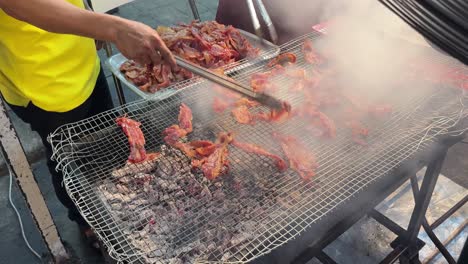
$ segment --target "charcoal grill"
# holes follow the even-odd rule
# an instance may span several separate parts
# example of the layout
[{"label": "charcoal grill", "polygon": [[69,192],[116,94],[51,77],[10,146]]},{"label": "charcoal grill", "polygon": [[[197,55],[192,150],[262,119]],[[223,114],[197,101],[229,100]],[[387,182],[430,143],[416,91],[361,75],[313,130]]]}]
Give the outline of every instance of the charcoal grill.
[{"label": "charcoal grill", "polygon": [[[336,140],[324,140],[305,134],[305,124],[294,119],[278,124],[259,122],[254,126],[236,124],[228,112],[214,116],[211,106],[214,93],[207,82],[181,87],[173,97],[157,101],[137,101],[87,119],[61,127],[49,137],[59,169],[64,172],[64,186],[83,216],[93,228],[108,249],[110,256],[120,262],[133,263],[183,263],[187,262],[208,263],[241,263],[264,260],[269,254],[297,241],[311,230],[317,230],[326,225],[323,220],[332,217],[338,219],[342,207],[353,208],[354,198],[365,192],[375,183],[384,180],[393,181],[390,177],[407,161],[430,149],[440,136],[460,135],[465,130],[459,125],[467,114],[465,107],[467,99],[462,90],[421,81],[406,91],[408,95],[392,102],[394,108],[390,117],[380,120],[365,120],[371,129],[366,148],[355,144],[346,130],[338,128]],[[230,147],[231,172],[213,181],[206,180],[201,174],[191,172],[188,159],[178,151],[164,145],[161,135],[163,129],[177,122],[178,109],[182,101],[192,109],[194,129],[190,139],[214,139],[219,131],[233,131],[237,140],[257,144],[274,153],[282,155],[281,147],[269,136],[274,131],[297,136],[308,150],[316,156],[319,166],[316,177],[309,183],[305,183],[292,169],[280,174],[269,159]],[[115,122],[115,117],[125,115],[141,122],[147,151],[162,151],[163,157],[154,165],[149,163],[135,164],[124,168],[129,151],[127,139]],[[298,56],[298,66],[308,69],[316,66],[305,63],[301,55],[301,45],[305,39],[318,40],[319,33],[310,33],[283,45],[280,50],[295,52]],[[274,81],[282,87],[275,95],[290,102],[293,108],[302,102],[302,98],[285,92],[284,88],[291,84],[291,79],[280,77]],[[248,85],[250,74],[266,70],[262,64],[244,68],[235,73],[235,79]],[[431,60],[438,60],[466,70],[452,61],[432,53]],[[154,177],[145,186],[145,177]],[[271,259],[265,263],[273,263]]]}]

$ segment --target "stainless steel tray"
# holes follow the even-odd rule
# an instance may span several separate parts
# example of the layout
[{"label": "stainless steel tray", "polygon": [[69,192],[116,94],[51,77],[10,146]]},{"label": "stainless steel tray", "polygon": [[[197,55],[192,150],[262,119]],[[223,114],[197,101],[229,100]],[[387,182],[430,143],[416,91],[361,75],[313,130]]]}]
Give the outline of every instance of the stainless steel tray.
[{"label": "stainless steel tray", "polygon": [[[155,93],[150,93],[142,91],[134,84],[126,79],[124,75],[120,71],[120,66],[128,59],[119,53],[107,58],[106,65],[112,72],[124,85],[144,99],[153,100],[162,100],[174,94],[182,87],[184,87],[202,80],[196,77],[191,79],[171,84],[172,85]],[[228,65],[224,66],[225,72],[228,74],[233,72],[253,65],[260,62],[271,59],[277,56],[280,51],[280,47],[268,41],[261,39],[255,35],[245,31],[238,29],[243,36],[251,43],[253,47],[261,49],[260,50],[259,56],[253,60],[241,60]]]}]

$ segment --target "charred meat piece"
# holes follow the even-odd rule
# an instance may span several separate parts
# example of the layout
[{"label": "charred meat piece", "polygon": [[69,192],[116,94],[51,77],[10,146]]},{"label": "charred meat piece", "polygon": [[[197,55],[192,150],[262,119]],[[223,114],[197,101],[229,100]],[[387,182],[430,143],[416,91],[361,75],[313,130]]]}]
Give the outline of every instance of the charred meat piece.
[{"label": "charred meat piece", "polygon": [[279,140],[281,146],[283,150],[289,161],[290,168],[296,171],[300,175],[303,180],[308,181],[315,175],[315,171],[318,166],[315,159],[314,154],[306,150],[300,142],[295,138],[291,136],[284,136],[277,133],[273,133],[273,137]]},{"label": "charred meat piece", "polygon": [[130,147],[130,154],[127,160],[132,163],[136,163],[144,161],[146,158],[146,153],[144,145],[145,145],[145,139],[143,133],[140,128],[141,123],[138,122],[129,118],[124,117],[120,117],[116,119],[117,124],[121,127],[126,136],[127,136]]},{"label": "charred meat piece", "polygon": [[309,120],[314,127],[319,127],[324,132],[316,135],[319,136],[321,135],[330,138],[335,138],[336,136],[336,126],[334,121],[324,113],[319,111],[315,108],[314,107],[306,106],[298,111],[299,116],[301,116]]},{"label": "charred meat piece", "polygon": [[270,61],[267,65],[268,67],[272,67],[278,64],[282,65],[287,64],[295,63],[297,59],[295,54],[294,53],[286,52],[287,53],[283,53],[278,56]]},{"label": "charred meat piece", "polygon": [[235,102],[235,106],[241,106],[243,105],[248,107],[249,108],[259,106],[260,104],[256,101],[251,100],[244,97],[242,98],[241,98]]},{"label": "charred meat piece", "polygon": [[276,122],[280,123],[286,121],[290,116],[291,110],[291,106],[286,102],[282,102],[282,108],[278,110],[279,109],[273,109],[269,112],[260,112],[255,115],[255,119],[270,122]]},{"label": "charred meat piece", "polygon": [[225,165],[227,165],[227,159],[228,151],[227,146],[222,145],[218,147],[217,147],[213,153],[208,157],[201,167],[204,175],[207,179],[212,180],[216,178],[221,174],[222,174],[225,169]]},{"label": "charred meat piece", "polygon": [[173,145],[182,138],[186,136],[187,135],[187,131],[186,130],[179,127],[179,125],[172,125],[164,130],[163,132],[164,140],[167,144],[172,145]]},{"label": "charred meat piece", "polygon": [[172,144],[172,146],[182,151],[186,156],[190,158],[194,158],[196,156],[196,152],[194,148],[190,144],[179,142],[181,141],[177,141]]},{"label": "charred meat piece", "polygon": [[206,157],[212,154],[216,148],[216,146],[213,142],[205,140],[200,140],[196,141],[193,141],[189,143],[195,150],[195,151],[199,156]]},{"label": "charred meat piece", "polygon": [[186,105],[183,102],[180,107],[180,109],[178,119],[180,128],[186,130],[187,133],[191,133],[193,131],[192,124],[192,112],[190,108]]},{"label": "charred meat piece", "polygon": [[229,109],[230,103],[225,100],[220,99],[219,97],[215,97],[213,101],[212,108],[213,106],[213,111],[217,113],[221,113],[225,111],[228,107]]},{"label": "charred meat piece", "polygon": [[151,153],[147,153],[146,155],[146,159],[142,162],[138,163],[138,166],[132,165],[133,164],[129,160],[126,165],[119,169],[117,169],[112,172],[112,176],[120,179],[118,180],[124,182],[129,179],[124,178],[126,177],[125,176],[131,175],[139,173],[148,173],[156,168],[157,161],[161,155],[161,153],[155,152]]},{"label": "charred meat piece", "polygon": [[178,125],[173,125],[167,128],[163,132],[164,140],[168,145],[173,145],[182,138],[193,131],[192,124],[192,112],[189,107],[182,103],[180,107],[178,119],[179,123]]},{"label": "charred meat piece", "polygon": [[306,39],[303,44],[302,49],[303,54],[304,58],[308,63],[313,64],[318,64],[322,63],[322,59],[316,52],[313,47],[313,44],[311,40],[310,39]]},{"label": "charred meat piece", "polygon": [[232,145],[243,150],[247,152],[256,154],[266,156],[273,159],[279,171],[283,171],[287,169],[287,166],[284,160],[280,157],[267,151],[259,146],[252,144],[236,141],[238,140],[232,140]]},{"label": "charred meat piece", "polygon": [[236,121],[241,124],[254,124],[254,120],[253,116],[250,112],[248,107],[244,105],[242,105],[233,109],[231,112]]},{"label": "charred meat piece", "polygon": [[368,137],[369,133],[369,129],[364,126],[363,124],[355,120],[348,121],[345,125],[351,129],[352,137],[353,141],[358,144],[363,146],[367,146],[368,144],[365,139],[366,138]]},{"label": "charred meat piece", "polygon": [[296,81],[292,83],[293,84],[289,87],[289,91],[294,93],[303,91],[305,87],[305,81],[301,79],[300,79]]},{"label": "charred meat piece", "polygon": [[270,78],[272,73],[269,72],[265,73],[258,73],[252,74],[250,82],[250,85],[253,91],[259,93],[269,92],[273,92],[277,89],[276,88],[269,78]]},{"label": "charred meat piece", "polygon": [[227,171],[228,161],[228,145],[232,142],[233,138],[232,134],[228,133],[220,133],[217,140],[216,144],[217,144],[216,148],[212,154],[202,162],[201,168],[205,177],[210,180],[212,180],[216,178]]},{"label": "charred meat piece", "polygon": [[305,79],[306,77],[306,73],[305,69],[297,68],[293,69],[287,69],[285,73],[288,77],[294,78]]}]

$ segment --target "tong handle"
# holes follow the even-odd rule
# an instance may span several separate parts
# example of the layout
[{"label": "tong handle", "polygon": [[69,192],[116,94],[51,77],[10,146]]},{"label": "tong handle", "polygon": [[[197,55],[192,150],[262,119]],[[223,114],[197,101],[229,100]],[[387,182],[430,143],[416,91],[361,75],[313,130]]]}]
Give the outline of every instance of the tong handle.
[{"label": "tong handle", "polygon": [[[268,32],[273,43],[276,44],[278,40],[278,36],[275,28],[274,25],[262,0],[255,0],[259,10],[262,18],[267,26]],[[252,22],[254,29],[255,33],[260,39],[264,39],[264,36],[258,16],[254,5],[253,0],[246,0],[247,5]]]},{"label": "tong handle", "polygon": [[216,74],[204,68],[177,56],[175,58],[177,65],[200,76],[243,95],[259,102],[271,108],[278,109],[282,109],[284,105],[281,101],[269,95],[265,94],[261,94],[257,93],[232,79],[225,76]]}]

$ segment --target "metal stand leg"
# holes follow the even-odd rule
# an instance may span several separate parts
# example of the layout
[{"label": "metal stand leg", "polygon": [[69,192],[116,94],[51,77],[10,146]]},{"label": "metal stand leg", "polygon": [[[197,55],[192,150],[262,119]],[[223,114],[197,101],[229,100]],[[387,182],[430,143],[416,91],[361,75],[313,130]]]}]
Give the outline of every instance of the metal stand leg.
[{"label": "metal stand leg", "polygon": [[195,0],[188,0],[191,10],[193,14],[194,18],[195,19],[200,21],[200,18],[197,7],[196,6]]},{"label": "metal stand leg", "polygon": [[[456,262],[440,240],[436,236],[433,231],[433,228],[429,225],[427,220],[425,216],[424,216],[423,220],[422,225],[425,231],[438,249],[445,258],[449,264],[456,264]],[[410,179],[414,197],[416,201],[416,199],[419,193],[419,189],[417,181],[416,175],[413,175]]]},{"label": "metal stand leg", "polygon": [[[119,100],[120,105],[122,105],[126,103],[126,102],[122,87],[120,80],[113,74],[112,74],[116,90],[117,95]],[[113,54],[112,49],[110,43],[105,43],[105,45],[104,45],[107,56],[109,57]]]},{"label": "metal stand leg", "polygon": [[[411,263],[419,263],[418,252],[411,252],[415,249],[410,247],[417,241],[417,237],[419,233],[420,229],[423,224],[425,219],[425,215],[428,207],[439,175],[446,155],[446,149],[444,152],[437,156],[435,160],[429,164],[420,189],[415,196],[415,207],[412,215],[410,221],[406,234],[403,238],[403,243],[411,249],[407,251],[401,256],[404,258],[408,258]],[[416,182],[412,178],[413,186]]]}]

